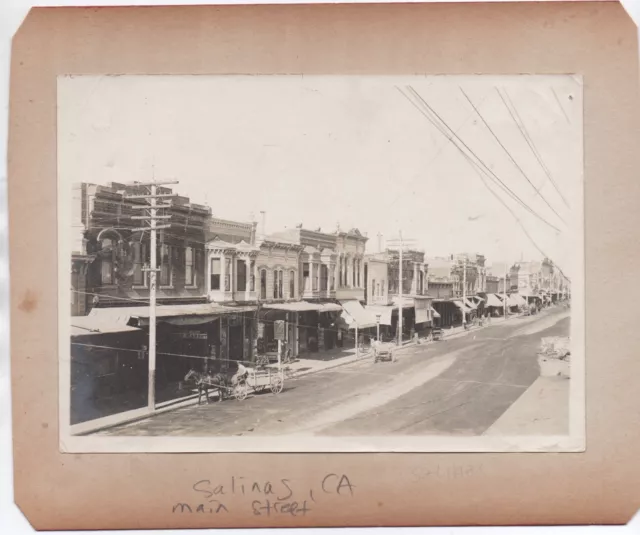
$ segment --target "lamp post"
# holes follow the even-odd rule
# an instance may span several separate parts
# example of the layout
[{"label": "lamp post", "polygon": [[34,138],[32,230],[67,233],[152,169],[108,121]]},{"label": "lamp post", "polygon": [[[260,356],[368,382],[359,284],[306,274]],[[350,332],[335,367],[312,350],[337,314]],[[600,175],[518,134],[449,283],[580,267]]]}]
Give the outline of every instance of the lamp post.
[{"label": "lamp post", "polygon": [[376,317],[377,336],[377,340],[379,343],[380,339],[380,322],[381,316],[379,313]]}]

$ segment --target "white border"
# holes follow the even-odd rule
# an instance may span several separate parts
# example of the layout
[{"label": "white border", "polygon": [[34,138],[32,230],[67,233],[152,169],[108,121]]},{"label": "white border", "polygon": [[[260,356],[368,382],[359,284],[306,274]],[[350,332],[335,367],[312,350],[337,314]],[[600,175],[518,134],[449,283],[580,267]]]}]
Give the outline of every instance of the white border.
[{"label": "white border", "polygon": [[[579,182],[572,200],[570,232],[575,236],[575,251],[571,257],[574,261],[571,270],[572,280],[571,349],[572,353],[569,410],[570,434],[563,436],[516,436],[506,437],[486,436],[464,437],[424,436],[403,436],[329,437],[287,434],[278,436],[226,437],[130,437],[94,435],[72,436],[70,426],[70,318],[69,314],[71,239],[72,212],[69,208],[69,202],[72,197],[72,185],[63,179],[58,160],[58,255],[59,397],[60,451],[65,453],[198,452],[245,452],[249,453],[282,452],[288,453],[353,452],[391,453],[426,452],[582,452],[586,449],[585,370],[584,235],[584,131],[584,99],[582,76],[572,75],[576,85],[576,96],[582,109],[579,128],[581,135]],[[530,75],[508,74],[496,75],[485,74],[477,76],[488,78],[495,76],[514,78],[521,76],[533,78],[544,77],[560,77],[568,75]],[[421,77],[462,77],[466,75],[441,75],[421,75]],[[405,77],[399,75],[388,78],[400,80]]]}]

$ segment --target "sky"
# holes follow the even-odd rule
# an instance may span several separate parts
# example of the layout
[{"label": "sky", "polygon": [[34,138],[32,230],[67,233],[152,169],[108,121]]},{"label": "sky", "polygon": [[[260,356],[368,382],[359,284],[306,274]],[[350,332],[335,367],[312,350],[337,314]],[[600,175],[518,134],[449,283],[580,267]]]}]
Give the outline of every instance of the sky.
[{"label": "sky", "polygon": [[[260,212],[265,210],[267,233],[302,224],[305,228],[329,230],[357,228],[369,236],[368,251],[377,252],[379,233],[383,244],[401,234],[431,257],[465,252],[485,254],[488,263],[541,259],[543,252],[569,273],[582,235],[583,148],[582,132],[582,80],[569,75],[531,76],[226,76],[69,76],[58,79],[58,152],[59,184],[125,182],[173,179],[180,181],[173,189],[196,203],[210,205],[215,216],[242,221],[260,220]],[[481,175],[460,151],[484,164],[494,175]],[[447,125],[442,132],[423,113],[435,114]],[[418,93],[431,111],[414,97]]]}]

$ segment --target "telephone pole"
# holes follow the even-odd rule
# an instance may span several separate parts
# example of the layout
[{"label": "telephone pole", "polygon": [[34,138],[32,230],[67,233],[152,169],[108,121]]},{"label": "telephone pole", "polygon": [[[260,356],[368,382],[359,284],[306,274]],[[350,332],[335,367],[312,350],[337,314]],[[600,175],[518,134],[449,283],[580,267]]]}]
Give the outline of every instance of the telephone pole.
[{"label": "telephone pole", "polygon": [[508,263],[505,263],[504,283],[503,288],[503,292],[504,318],[506,321],[507,317],[508,310],[507,303],[507,283],[508,267]]},{"label": "telephone pole", "polygon": [[176,197],[178,194],[157,194],[157,186],[164,185],[177,184],[179,181],[167,181],[143,183],[135,182],[133,186],[149,187],[150,193],[145,195],[129,195],[124,198],[130,200],[146,200],[148,204],[136,205],[132,208],[145,210],[148,215],[132,216],[132,219],[146,221],[150,224],[136,230],[150,231],[150,266],[143,268],[144,271],[149,272],[149,312],[149,358],[148,381],[148,408],[150,412],[155,411],[155,386],[156,364],[156,292],[157,258],[157,230],[171,228],[170,224],[158,225],[158,221],[171,219],[171,215],[158,215],[158,211],[171,206],[171,202],[158,204],[156,200],[171,197]]},{"label": "telephone pole", "polygon": [[463,328],[465,328],[467,323],[466,318],[466,279],[467,263],[467,259],[465,255],[463,266],[463,292],[462,297],[463,309],[462,307],[463,315]]},{"label": "telephone pole", "polygon": [[395,240],[390,240],[390,243],[395,244],[399,250],[399,265],[398,288],[398,330],[397,345],[402,345],[403,321],[403,253],[405,246],[409,242],[413,243],[415,240],[404,240],[401,230],[399,234],[399,239]]}]

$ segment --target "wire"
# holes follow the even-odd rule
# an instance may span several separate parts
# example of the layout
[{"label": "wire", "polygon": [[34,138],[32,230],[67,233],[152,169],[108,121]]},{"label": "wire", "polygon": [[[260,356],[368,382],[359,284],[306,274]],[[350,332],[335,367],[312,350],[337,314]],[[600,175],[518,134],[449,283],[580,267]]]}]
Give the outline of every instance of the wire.
[{"label": "wire", "polygon": [[546,204],[562,222],[566,224],[564,220],[555,209],[536,187],[524,171],[501,141],[487,122],[484,117],[476,107],[465,91],[460,86],[460,90],[463,94],[482,121],[497,142],[507,155],[511,161],[516,167],[538,195],[539,195]]},{"label": "wire", "polygon": [[[451,137],[449,137],[443,127],[438,124],[426,113],[422,110],[405,94],[398,88],[400,92],[406,98],[442,133],[453,143],[472,166],[477,173],[480,168],[479,165],[466,153],[458,146],[454,143]],[[509,211],[514,217],[524,232],[541,254],[547,258],[550,258],[537,244],[530,235],[517,216],[491,188],[488,188],[492,193]],[[499,183],[508,189],[498,177],[465,145],[469,151],[473,154],[483,167],[482,171],[490,180],[492,177],[487,175],[487,172],[497,179]],[[413,92],[444,125],[451,131],[444,120],[422,99],[413,89]],[[570,280],[562,271],[558,265],[558,268],[565,279],[570,282]],[[481,177],[486,186],[489,187],[486,183],[484,177]],[[548,225],[557,230],[557,228],[547,222]],[[465,143],[458,137],[463,144]]]},{"label": "wire", "polygon": [[[437,118],[474,157],[479,163],[491,175],[494,182],[498,182],[505,191],[524,208],[541,221],[558,232],[561,230],[549,222],[530,207],[511,190],[475,153],[447,124],[423,98],[410,86],[408,86],[409,91]],[[420,112],[433,122],[425,111],[423,110],[404,93],[400,91],[416,108]],[[465,154],[461,147],[456,144],[451,136],[447,135],[447,137],[462,154]],[[442,129],[439,130],[444,133]]]},{"label": "wire", "polygon": [[509,96],[505,88],[503,90],[508,101],[513,109],[513,113],[499,89],[496,86],[496,91],[497,91],[512,117],[514,121],[517,124],[520,131],[549,180],[554,187],[566,206],[569,207],[569,204],[557,185],[538,151],[521,118]]}]

